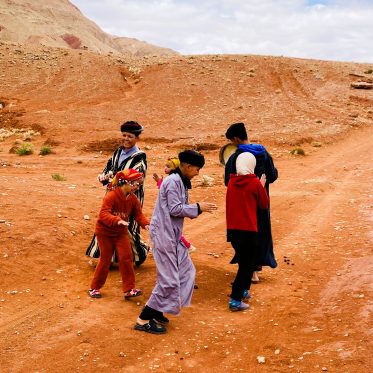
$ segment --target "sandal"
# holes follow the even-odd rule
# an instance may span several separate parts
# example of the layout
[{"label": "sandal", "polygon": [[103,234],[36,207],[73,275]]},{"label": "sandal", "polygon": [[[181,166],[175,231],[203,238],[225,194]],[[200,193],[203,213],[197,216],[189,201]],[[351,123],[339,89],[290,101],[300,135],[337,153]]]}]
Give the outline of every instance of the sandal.
[{"label": "sandal", "polygon": [[138,323],[135,324],[134,329],[140,331],[142,331],[153,334],[162,334],[166,333],[166,328],[163,326],[156,323],[155,321],[151,320],[146,323],[142,325]]},{"label": "sandal", "polygon": [[91,298],[101,298],[102,296],[100,292],[100,290],[96,289],[90,289],[89,288],[88,293]]},{"label": "sandal", "polygon": [[135,289],[132,289],[124,293],[124,299],[128,299],[133,298],[139,296],[143,294],[142,290],[134,288]]}]

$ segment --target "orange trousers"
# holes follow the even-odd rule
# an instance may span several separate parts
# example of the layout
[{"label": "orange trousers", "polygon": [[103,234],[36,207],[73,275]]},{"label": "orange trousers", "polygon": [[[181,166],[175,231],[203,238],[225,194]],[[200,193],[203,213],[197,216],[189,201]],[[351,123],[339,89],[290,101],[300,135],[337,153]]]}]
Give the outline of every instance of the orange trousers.
[{"label": "orange trousers", "polygon": [[100,251],[100,256],[98,264],[95,270],[93,279],[91,283],[91,289],[100,289],[105,284],[109,271],[111,263],[111,259],[114,253],[115,249],[118,257],[119,269],[122,279],[122,285],[123,293],[135,288],[135,274],[133,264],[133,256],[128,234],[124,234],[115,237],[99,234],[97,234],[97,238]]}]

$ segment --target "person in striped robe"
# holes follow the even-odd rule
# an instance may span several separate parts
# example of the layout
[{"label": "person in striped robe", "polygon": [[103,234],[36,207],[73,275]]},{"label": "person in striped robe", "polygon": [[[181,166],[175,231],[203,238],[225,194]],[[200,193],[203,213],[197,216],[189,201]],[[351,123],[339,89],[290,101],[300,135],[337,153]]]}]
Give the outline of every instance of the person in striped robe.
[{"label": "person in striped robe", "polygon": [[[112,156],[108,161],[106,166],[98,177],[99,181],[104,185],[108,184],[111,178],[113,178],[117,172],[129,168],[134,169],[143,174],[145,179],[147,167],[147,162],[146,155],[136,144],[144,127],[134,121],[127,121],[121,125],[121,131],[123,138],[123,144],[115,150]],[[140,228],[137,222],[130,216],[128,229],[134,261],[137,266],[141,265],[145,260],[149,251],[149,246],[141,239],[140,232]],[[86,255],[95,258],[99,258],[100,254],[96,236],[94,235],[86,251]],[[142,207],[144,198],[144,184],[142,184],[135,193]],[[118,262],[115,252],[112,261]]]}]

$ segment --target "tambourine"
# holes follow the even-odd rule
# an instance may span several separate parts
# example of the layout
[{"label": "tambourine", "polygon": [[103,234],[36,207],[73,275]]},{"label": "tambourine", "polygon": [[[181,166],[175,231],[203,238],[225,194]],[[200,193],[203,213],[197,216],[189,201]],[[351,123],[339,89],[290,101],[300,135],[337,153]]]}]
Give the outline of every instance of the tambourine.
[{"label": "tambourine", "polygon": [[219,160],[222,165],[225,166],[226,163],[231,155],[237,150],[237,146],[233,144],[229,143],[220,148],[219,155]]}]

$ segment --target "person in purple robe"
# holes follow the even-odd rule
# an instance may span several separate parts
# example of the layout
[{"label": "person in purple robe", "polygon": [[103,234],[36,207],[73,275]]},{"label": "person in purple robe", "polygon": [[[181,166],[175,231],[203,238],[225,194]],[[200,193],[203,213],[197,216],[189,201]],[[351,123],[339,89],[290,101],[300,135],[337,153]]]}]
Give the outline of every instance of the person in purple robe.
[{"label": "person in purple robe", "polygon": [[186,150],[178,154],[180,166],[171,172],[161,185],[150,225],[150,237],[153,243],[153,255],[156,263],[157,273],[157,280],[154,288],[134,327],[135,330],[156,334],[162,334],[166,332],[166,326],[170,321],[163,313],[179,315],[182,308],[190,305],[193,292],[196,271],[185,246],[181,239],[184,217],[195,218],[203,212],[212,212],[218,208],[214,203],[203,202],[188,204],[188,189],[191,189],[191,179],[199,174],[200,169],[204,166],[205,160],[202,154],[193,150]]}]

